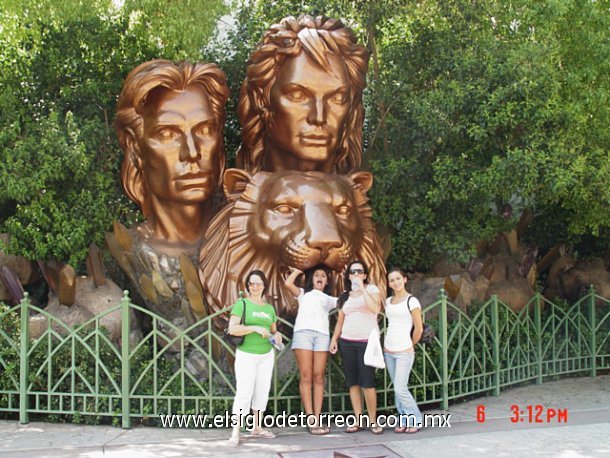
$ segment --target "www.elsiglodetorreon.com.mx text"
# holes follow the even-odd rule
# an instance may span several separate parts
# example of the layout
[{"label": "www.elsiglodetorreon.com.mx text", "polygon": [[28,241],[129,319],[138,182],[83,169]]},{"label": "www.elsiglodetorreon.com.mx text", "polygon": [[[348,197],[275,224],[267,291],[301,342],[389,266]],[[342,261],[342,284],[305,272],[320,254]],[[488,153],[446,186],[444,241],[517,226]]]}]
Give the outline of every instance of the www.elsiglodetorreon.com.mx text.
[{"label": "www.elsiglodetorreon.com.mx text", "polygon": [[[255,424],[255,416],[251,414],[242,415],[232,414],[227,411],[223,414],[210,415],[206,414],[184,414],[160,415],[161,427],[196,428],[231,428],[238,425],[251,429]],[[376,425],[383,427],[389,427],[393,428],[402,425],[421,427],[451,427],[450,420],[451,414],[423,414],[422,423],[418,424],[414,415],[378,415]],[[260,426],[268,427],[311,427],[317,425],[315,415],[308,415],[303,412],[299,414],[290,414],[283,412],[277,415],[265,415],[259,417]],[[368,415],[321,414],[319,426],[340,428],[354,426],[366,428],[373,426]]]}]

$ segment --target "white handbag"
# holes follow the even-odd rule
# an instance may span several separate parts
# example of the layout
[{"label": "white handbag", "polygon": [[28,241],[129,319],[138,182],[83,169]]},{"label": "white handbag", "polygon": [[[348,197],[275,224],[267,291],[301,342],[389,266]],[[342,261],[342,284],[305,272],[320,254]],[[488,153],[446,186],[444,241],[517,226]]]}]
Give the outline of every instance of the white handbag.
[{"label": "white handbag", "polygon": [[382,349],[380,341],[380,337],[378,329],[375,326],[371,331],[368,340],[367,346],[364,355],[364,363],[365,365],[381,369],[385,369],[385,363]]}]

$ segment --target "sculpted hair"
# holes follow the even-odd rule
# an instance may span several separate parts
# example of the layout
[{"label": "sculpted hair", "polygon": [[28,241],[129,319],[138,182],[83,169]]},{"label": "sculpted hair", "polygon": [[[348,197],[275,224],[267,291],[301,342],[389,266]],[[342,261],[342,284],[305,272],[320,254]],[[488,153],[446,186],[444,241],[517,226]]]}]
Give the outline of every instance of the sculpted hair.
[{"label": "sculpted hair", "polygon": [[238,109],[238,114],[242,130],[242,143],[237,154],[237,165],[253,173],[263,169],[265,157],[264,138],[270,118],[270,94],[282,64],[286,58],[296,56],[303,51],[324,70],[331,72],[327,54],[339,55],[346,68],[351,88],[351,102],[343,137],[340,142],[335,167],[335,173],[348,174],[360,168],[362,150],[362,131],[364,116],[362,93],[365,87],[369,53],[364,46],[357,44],[356,38],[352,31],[337,20],[319,16],[315,18],[308,15],[302,15],[297,19],[290,17],[285,18],[267,30],[262,41],[250,57],[246,77],[241,88]]},{"label": "sculpted hair", "polygon": [[[221,133],[225,122],[225,105],[229,95],[225,73],[214,64],[210,63],[175,62],[159,59],[143,63],[131,71],[125,80],[117,105],[117,111],[114,125],[117,132],[120,146],[124,153],[121,174],[124,189],[129,198],[141,207],[145,218],[150,213],[142,176],[141,159],[130,143],[128,137],[141,138],[143,134],[143,112],[147,99],[151,93],[160,88],[181,91],[191,87],[199,87],[206,94],[215,118],[216,129]],[[224,145],[221,141],[219,145],[220,165],[216,181],[220,184],[225,165]]]}]

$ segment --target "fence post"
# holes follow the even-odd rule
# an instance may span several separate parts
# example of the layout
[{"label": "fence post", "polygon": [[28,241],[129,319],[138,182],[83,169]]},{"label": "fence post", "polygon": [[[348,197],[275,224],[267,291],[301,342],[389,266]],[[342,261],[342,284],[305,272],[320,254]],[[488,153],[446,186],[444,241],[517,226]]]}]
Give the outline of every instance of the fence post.
[{"label": "fence post", "polygon": [[121,418],[122,416],[122,428],[127,429],[131,427],[130,412],[130,378],[129,349],[130,319],[129,321],[130,311],[130,299],[127,291],[124,291],[124,295],[121,301],[122,330],[121,339],[122,369],[122,383],[121,387],[122,409]]},{"label": "fence post", "polygon": [[591,365],[590,374],[591,377],[596,377],[597,374],[596,369],[597,344],[596,339],[596,313],[595,304],[596,300],[595,295],[595,291],[593,285],[590,285],[589,293],[590,295],[590,320],[589,318],[591,332],[590,345],[591,358],[590,365]]},{"label": "fence post", "polygon": [[448,328],[447,305],[447,296],[444,289],[440,289],[441,309],[441,315],[440,319],[441,333],[441,361],[442,393],[441,410],[448,410],[448,403],[449,399],[448,386],[449,379],[448,368]]},{"label": "fence post", "polygon": [[492,295],[492,319],[493,341],[493,351],[494,377],[495,380],[494,385],[494,396],[500,396],[500,351],[499,347],[500,343],[499,328],[498,303],[498,299],[497,295]]},{"label": "fence post", "polygon": [[20,372],[19,395],[19,424],[25,424],[29,423],[28,408],[28,397],[27,393],[28,383],[28,371],[29,367],[28,360],[29,332],[29,306],[31,305],[28,298],[29,294],[24,291],[24,296],[20,303],[21,307],[20,312]]},{"label": "fence post", "polygon": [[537,373],[536,384],[543,384],[543,376],[542,353],[542,335],[541,312],[541,294],[537,291],[534,312],[535,328],[536,344],[537,366]]}]

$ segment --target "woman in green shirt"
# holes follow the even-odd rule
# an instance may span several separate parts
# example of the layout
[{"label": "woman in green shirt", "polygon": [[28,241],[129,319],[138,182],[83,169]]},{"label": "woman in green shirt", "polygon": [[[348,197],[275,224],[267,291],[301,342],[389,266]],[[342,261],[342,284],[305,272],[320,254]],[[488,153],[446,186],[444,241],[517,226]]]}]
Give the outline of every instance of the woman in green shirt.
[{"label": "woman in green shirt", "polygon": [[[269,394],[274,363],[274,352],[268,336],[272,336],[276,344],[281,345],[282,337],[277,331],[276,323],[277,319],[274,307],[266,302],[265,293],[269,283],[261,270],[254,270],[247,275],[245,283],[248,295],[246,299],[241,299],[233,306],[229,323],[229,333],[238,336],[245,336],[242,344],[236,348],[235,363],[236,391],[232,413],[238,415],[240,419],[252,409],[254,416],[254,426],[251,432],[251,437],[273,438],[274,434],[269,430],[261,428],[262,413],[266,408]],[[229,444],[235,446],[239,445],[240,421],[233,428]],[[245,304],[246,311],[244,324],[240,324]]]}]

